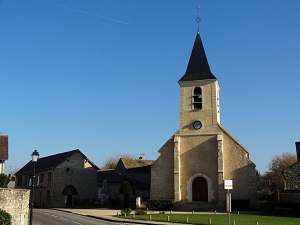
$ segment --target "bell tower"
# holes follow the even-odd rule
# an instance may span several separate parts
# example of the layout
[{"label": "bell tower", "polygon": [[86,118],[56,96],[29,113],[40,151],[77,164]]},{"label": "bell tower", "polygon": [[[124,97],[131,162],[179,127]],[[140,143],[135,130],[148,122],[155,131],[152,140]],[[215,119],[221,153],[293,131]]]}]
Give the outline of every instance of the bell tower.
[{"label": "bell tower", "polygon": [[186,72],[183,77],[179,80],[180,90],[180,123],[179,134],[199,134],[215,132],[220,121],[219,91],[220,87],[217,78],[211,73],[200,35],[198,30]]}]

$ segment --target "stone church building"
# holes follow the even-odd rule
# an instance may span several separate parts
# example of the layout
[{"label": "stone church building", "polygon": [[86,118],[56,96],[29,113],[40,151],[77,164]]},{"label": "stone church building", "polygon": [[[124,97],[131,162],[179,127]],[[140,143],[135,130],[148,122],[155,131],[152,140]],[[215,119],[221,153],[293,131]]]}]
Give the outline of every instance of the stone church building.
[{"label": "stone church building", "polygon": [[220,125],[220,115],[219,92],[220,88],[218,80],[212,73],[210,69],[199,32],[198,31],[194,44],[186,72],[183,77],[179,80],[180,90],[180,121],[179,128],[175,133],[159,150],[160,155],[153,165],[151,171],[151,199],[173,199],[177,209],[201,210],[206,209],[225,209],[226,201],[226,191],[223,185],[223,180],[233,180],[234,187],[231,191],[233,204],[243,206],[244,209],[252,209],[256,207],[257,200],[256,195],[256,174],[255,165],[249,158],[249,153],[245,147],[241,144],[226,130]]}]

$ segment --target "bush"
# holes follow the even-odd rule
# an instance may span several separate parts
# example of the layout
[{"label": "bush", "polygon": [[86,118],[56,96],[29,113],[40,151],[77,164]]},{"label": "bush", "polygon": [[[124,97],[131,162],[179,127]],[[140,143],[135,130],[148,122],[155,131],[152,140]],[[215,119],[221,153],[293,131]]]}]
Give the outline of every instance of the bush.
[{"label": "bush", "polygon": [[250,209],[250,201],[247,199],[240,199],[238,200],[232,200],[232,204],[231,206],[233,211],[244,211],[242,210],[246,211]]},{"label": "bush", "polygon": [[267,201],[259,201],[259,206],[261,214],[266,215],[270,213],[269,205]]},{"label": "bush", "polygon": [[132,211],[131,208],[125,208],[127,209],[123,209],[121,212],[121,216],[124,216],[126,213],[127,216],[131,214]]},{"label": "bush", "polygon": [[174,202],[171,200],[148,200],[146,204],[146,207],[150,209],[151,210],[172,210],[174,206]]},{"label": "bush", "polygon": [[9,183],[9,177],[8,176],[4,174],[0,174],[0,188],[7,188],[7,184]]},{"label": "bush", "polygon": [[0,211],[0,224],[3,225],[11,225],[11,215],[3,210],[1,208]]},{"label": "bush", "polygon": [[137,209],[136,211],[135,209],[135,214],[138,215],[146,215],[147,213],[147,211],[141,209]]}]

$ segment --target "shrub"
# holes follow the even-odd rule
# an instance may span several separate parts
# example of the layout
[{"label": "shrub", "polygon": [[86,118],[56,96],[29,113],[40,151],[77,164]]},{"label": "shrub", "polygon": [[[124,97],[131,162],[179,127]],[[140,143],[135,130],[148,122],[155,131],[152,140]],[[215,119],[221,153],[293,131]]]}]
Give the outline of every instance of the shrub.
[{"label": "shrub", "polygon": [[126,213],[127,216],[131,214],[132,211],[131,208],[126,208],[121,211],[121,216],[124,216]]},{"label": "shrub", "polygon": [[270,208],[269,210],[269,205],[267,201],[259,201],[259,206],[261,214],[265,215],[269,214]]},{"label": "shrub", "polygon": [[146,207],[152,210],[172,210],[174,206],[174,202],[171,200],[148,200],[146,204]]},{"label": "shrub", "polygon": [[238,200],[232,200],[232,204],[231,206],[233,211],[240,211],[244,210],[245,211],[250,209],[250,201],[247,199],[240,199]]},{"label": "shrub", "polygon": [[0,211],[0,224],[3,225],[11,225],[11,215],[3,210],[1,208]]},{"label": "shrub", "polygon": [[7,184],[9,183],[9,177],[5,174],[0,174],[0,188],[7,188]]},{"label": "shrub", "polygon": [[147,213],[147,211],[141,209],[137,209],[136,211],[135,209],[135,214],[138,215],[146,215]]}]

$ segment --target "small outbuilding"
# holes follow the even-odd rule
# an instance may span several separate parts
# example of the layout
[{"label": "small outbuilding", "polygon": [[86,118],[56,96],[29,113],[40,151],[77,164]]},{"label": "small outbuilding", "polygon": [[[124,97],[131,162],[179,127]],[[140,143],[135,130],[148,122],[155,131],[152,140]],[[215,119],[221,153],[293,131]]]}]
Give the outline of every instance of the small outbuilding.
[{"label": "small outbuilding", "polygon": [[284,177],[284,189],[281,193],[281,201],[291,203],[300,203],[300,142],[295,142],[296,148],[297,157],[297,161],[293,164],[281,172]]},{"label": "small outbuilding", "polygon": [[124,194],[122,191],[124,186],[128,187],[130,184],[130,189],[132,192],[130,195],[130,199],[131,207],[136,207],[136,198],[140,199],[141,202],[150,198],[151,167],[155,160],[147,160],[142,158],[138,159],[126,158],[120,158],[115,169],[102,169],[98,170],[98,195],[101,200],[101,204],[105,204],[116,205],[120,204],[123,205],[124,201]]}]

